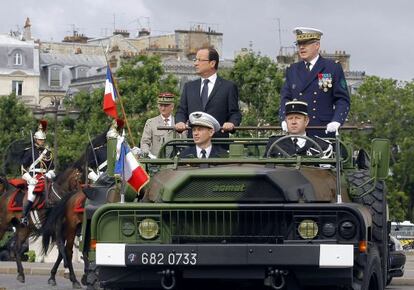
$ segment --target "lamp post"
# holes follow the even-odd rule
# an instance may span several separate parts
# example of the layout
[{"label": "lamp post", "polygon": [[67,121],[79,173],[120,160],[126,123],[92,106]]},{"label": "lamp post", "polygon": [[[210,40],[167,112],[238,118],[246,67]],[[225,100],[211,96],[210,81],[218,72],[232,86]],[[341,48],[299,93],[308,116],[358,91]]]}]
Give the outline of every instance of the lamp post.
[{"label": "lamp post", "polygon": [[68,110],[64,109],[61,103],[62,97],[56,96],[45,96],[51,99],[51,105],[47,107],[43,108],[38,108],[33,110],[33,114],[36,119],[40,120],[46,117],[54,119],[54,127],[53,140],[54,162],[55,168],[57,171],[59,166],[58,155],[58,137],[57,135],[58,121],[63,119],[66,116],[74,120],[76,120],[79,116],[79,110],[74,109]]}]

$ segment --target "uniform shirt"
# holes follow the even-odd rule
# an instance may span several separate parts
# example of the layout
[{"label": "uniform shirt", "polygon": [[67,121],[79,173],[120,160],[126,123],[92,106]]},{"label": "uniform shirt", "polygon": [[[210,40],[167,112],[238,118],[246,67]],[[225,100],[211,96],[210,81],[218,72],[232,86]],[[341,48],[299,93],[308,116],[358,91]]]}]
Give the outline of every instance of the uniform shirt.
[{"label": "uniform shirt", "polygon": [[[196,145],[197,157],[197,158],[201,159],[202,158],[202,154],[201,152],[203,149],[203,148],[200,147]],[[210,147],[204,148],[205,152],[206,150],[206,158],[209,158],[212,148],[212,145],[208,146]]]},{"label": "uniform shirt", "polygon": [[[310,63],[309,70],[311,71],[312,69],[315,65],[319,57],[319,54],[308,63]],[[306,61],[305,64],[306,66]]]}]

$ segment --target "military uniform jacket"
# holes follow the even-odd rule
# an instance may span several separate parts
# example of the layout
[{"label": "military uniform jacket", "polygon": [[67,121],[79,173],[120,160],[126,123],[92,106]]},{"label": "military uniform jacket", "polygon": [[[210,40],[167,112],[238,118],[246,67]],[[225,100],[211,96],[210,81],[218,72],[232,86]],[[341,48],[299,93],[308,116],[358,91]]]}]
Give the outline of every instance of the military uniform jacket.
[{"label": "military uniform jacket", "polygon": [[[156,116],[156,117],[148,119],[146,122],[141,139],[140,145],[142,150],[146,153],[150,153],[156,156],[158,155],[159,151],[163,144],[174,138],[174,130],[158,130],[157,127],[161,126],[165,126],[163,117],[160,115]],[[175,123],[174,117],[170,115],[172,127]],[[180,138],[185,138],[185,134],[180,134]],[[167,152],[167,156],[168,154],[171,152]]]},{"label": "military uniform jacket", "polygon": [[[34,167],[34,170],[37,173],[41,173],[43,174],[50,170],[54,170],[54,165],[52,155],[50,150],[46,149],[47,150],[42,159],[38,161]],[[28,172],[32,174],[33,170],[30,170],[30,168],[33,163],[32,149],[30,148],[26,148],[23,155],[22,162],[22,168],[24,172]],[[36,161],[45,149],[45,148],[41,148],[36,146],[34,148],[34,160]]]},{"label": "military uniform jacket", "polygon": [[309,126],[323,126],[331,122],[335,121],[341,124],[344,123],[350,109],[350,99],[344,74],[340,63],[319,56],[319,58],[310,72],[306,69],[304,61],[297,62],[290,66],[286,71],[286,80],[281,91],[281,102],[279,115],[281,123],[285,118],[285,103],[294,99],[308,103]]},{"label": "military uniform jacket", "polygon": [[[306,140],[305,146],[297,148],[294,144],[291,138],[287,138],[278,143],[277,145],[288,154],[291,156],[296,155],[303,155],[310,156],[319,154],[319,149],[312,143]],[[321,148],[324,151],[328,149],[331,144],[315,137],[307,136],[316,142]],[[269,140],[267,144],[264,157],[267,157],[268,152],[272,145],[275,141],[284,136],[272,136]],[[278,147],[273,147],[269,157],[281,157],[284,155],[276,148]],[[301,137],[296,137],[299,138]]]}]

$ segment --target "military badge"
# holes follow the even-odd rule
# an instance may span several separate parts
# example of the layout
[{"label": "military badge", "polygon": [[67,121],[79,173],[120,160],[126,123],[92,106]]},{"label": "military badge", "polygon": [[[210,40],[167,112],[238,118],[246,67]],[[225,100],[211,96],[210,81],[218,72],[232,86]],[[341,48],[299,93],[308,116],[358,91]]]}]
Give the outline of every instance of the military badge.
[{"label": "military badge", "polygon": [[330,73],[319,73],[318,76],[318,84],[320,89],[323,89],[324,92],[327,92],[329,88],[332,88],[332,77]]}]

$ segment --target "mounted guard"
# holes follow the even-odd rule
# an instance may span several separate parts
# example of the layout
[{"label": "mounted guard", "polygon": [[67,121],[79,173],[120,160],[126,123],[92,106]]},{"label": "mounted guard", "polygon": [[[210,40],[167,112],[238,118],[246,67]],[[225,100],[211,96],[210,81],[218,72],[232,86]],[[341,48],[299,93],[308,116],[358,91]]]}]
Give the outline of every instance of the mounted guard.
[{"label": "mounted guard", "polygon": [[20,222],[24,225],[28,225],[28,215],[31,209],[37,194],[43,193],[45,186],[45,178],[51,180],[55,177],[54,168],[53,155],[51,151],[45,143],[46,137],[47,121],[42,119],[39,123],[38,129],[31,139],[31,147],[25,149],[22,160],[21,168],[22,172],[22,177],[27,183],[28,193],[27,200],[23,208],[23,215]]}]

